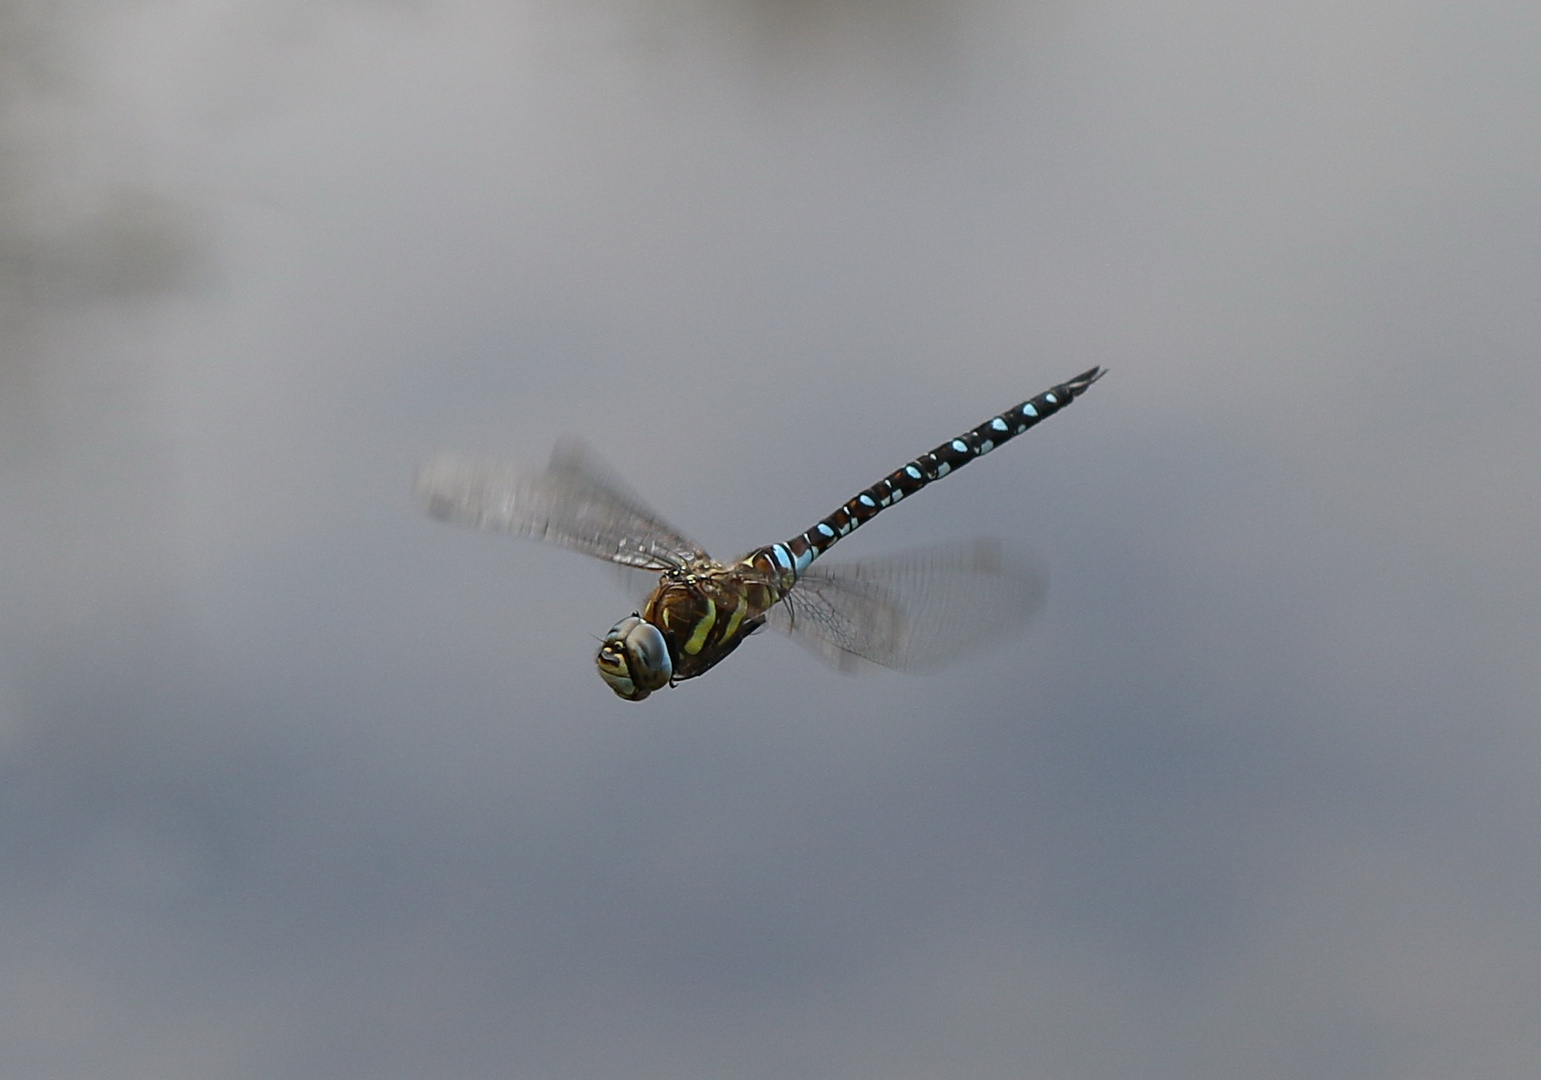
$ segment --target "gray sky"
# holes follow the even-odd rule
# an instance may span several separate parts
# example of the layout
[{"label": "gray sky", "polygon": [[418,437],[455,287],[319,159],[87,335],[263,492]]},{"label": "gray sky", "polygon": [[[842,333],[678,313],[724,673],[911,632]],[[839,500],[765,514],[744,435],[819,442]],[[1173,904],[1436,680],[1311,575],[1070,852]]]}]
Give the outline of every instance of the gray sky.
[{"label": "gray sky", "polygon": [[[0,1073],[77,1080],[457,1077],[838,1080],[1534,1076],[1541,1049],[1541,583],[1541,8],[1521,3],[1182,5],[810,0],[41,5],[0,4],[0,588]],[[1097,362],[1113,371],[1071,410],[845,541],[850,557],[979,534],[1007,537],[1049,566],[1050,603],[1032,633],[933,676],[842,677],[767,634],[702,680],[627,706],[593,675],[593,642],[630,603],[600,563],[426,520],[407,491],[414,464],[444,448],[540,463],[559,434],[582,434],[678,525],[723,557],[798,532],[910,456]]]}]

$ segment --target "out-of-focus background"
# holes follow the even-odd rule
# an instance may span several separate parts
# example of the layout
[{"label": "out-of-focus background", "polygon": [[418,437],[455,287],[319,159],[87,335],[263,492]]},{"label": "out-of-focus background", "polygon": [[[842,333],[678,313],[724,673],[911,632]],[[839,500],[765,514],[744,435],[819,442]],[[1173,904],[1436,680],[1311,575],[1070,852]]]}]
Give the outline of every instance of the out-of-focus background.
[{"label": "out-of-focus background", "polygon": [[[303,3],[4,0],[0,36],[0,1073],[61,1080],[539,1078],[842,1080],[1535,1077],[1541,1051],[1541,7],[1529,2],[1082,3],[997,0],[475,0]],[[565,552],[436,525],[410,499],[415,463],[448,448],[539,464],[561,433],[581,433],[670,518],[721,556],[792,535],[913,454],[1095,363],[1112,373],[1072,409],[846,541],[849,557],[975,535],[1005,536],[1050,568],[1050,603],[1031,634],[934,676],[843,677],[765,634],[703,680],[628,706],[594,677],[594,641],[630,604],[604,566]]]}]

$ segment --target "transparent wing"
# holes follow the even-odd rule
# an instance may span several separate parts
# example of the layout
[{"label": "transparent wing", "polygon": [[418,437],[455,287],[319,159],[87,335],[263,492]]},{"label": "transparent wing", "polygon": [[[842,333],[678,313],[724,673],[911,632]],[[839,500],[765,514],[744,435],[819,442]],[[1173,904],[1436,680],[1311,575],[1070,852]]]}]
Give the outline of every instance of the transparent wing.
[{"label": "transparent wing", "polygon": [[658,572],[626,566],[617,566],[614,571],[616,584],[633,603],[637,610],[641,610],[659,583]]},{"label": "transparent wing", "polygon": [[1019,633],[1041,608],[1046,596],[1046,575],[1031,562],[1006,554],[997,540],[978,540],[922,549],[874,560],[811,566],[785,599],[768,612],[767,621],[828,663],[844,671],[856,670],[864,660],[894,669],[919,670],[942,666],[985,644],[998,642]]},{"label": "transparent wing", "polygon": [[471,526],[536,539],[633,568],[660,571],[707,558],[701,548],[657,515],[582,443],[566,439],[557,446],[545,471],[533,472],[498,463],[442,455],[420,468],[414,486],[433,516]]}]

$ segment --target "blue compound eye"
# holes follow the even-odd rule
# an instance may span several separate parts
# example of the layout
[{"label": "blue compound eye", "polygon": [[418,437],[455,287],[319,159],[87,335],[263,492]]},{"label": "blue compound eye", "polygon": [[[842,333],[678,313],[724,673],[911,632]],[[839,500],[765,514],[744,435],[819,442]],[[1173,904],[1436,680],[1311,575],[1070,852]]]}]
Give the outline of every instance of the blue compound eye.
[{"label": "blue compound eye", "polygon": [[624,699],[636,701],[644,699],[653,691],[667,685],[672,675],[672,664],[664,637],[658,629],[637,615],[631,615],[617,623],[606,636],[596,656],[596,662],[600,675],[615,693]]}]

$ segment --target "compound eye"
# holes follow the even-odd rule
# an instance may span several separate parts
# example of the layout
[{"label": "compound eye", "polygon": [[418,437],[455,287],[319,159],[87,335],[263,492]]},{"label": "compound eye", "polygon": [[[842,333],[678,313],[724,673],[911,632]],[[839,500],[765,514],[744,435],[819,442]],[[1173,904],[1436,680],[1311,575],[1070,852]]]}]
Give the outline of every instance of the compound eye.
[{"label": "compound eye", "polygon": [[600,675],[616,694],[628,700],[642,700],[655,690],[667,685],[672,675],[672,664],[664,637],[656,627],[634,614],[616,624],[606,636],[596,656],[596,662]]}]

